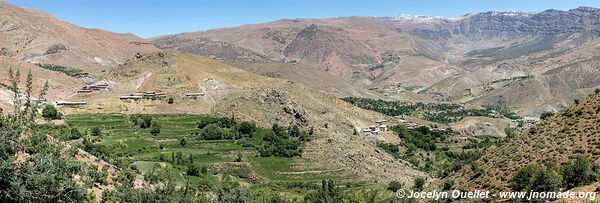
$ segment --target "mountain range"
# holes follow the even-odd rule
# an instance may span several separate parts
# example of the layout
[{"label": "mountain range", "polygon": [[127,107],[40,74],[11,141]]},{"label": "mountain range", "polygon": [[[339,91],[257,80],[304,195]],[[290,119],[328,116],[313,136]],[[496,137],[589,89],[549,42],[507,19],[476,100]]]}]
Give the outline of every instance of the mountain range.
[{"label": "mountain range", "polygon": [[[583,96],[598,85],[598,38],[600,34],[599,8],[580,7],[566,11],[550,10],[537,13],[515,12],[487,12],[467,15],[452,19],[423,16],[373,17],[344,17],[324,19],[301,19],[283,20],[267,23],[164,36],[152,39],[153,43],[161,49],[171,49],[228,61],[252,63],[281,63],[308,66],[327,72],[333,78],[341,79],[356,88],[369,89],[396,99],[413,100],[426,98],[441,101],[451,101],[484,105],[502,105],[514,107],[524,116],[536,116],[545,111],[556,111],[569,104],[572,99]],[[305,78],[313,77],[308,73]],[[305,80],[296,78],[300,83]]]},{"label": "mountain range", "polygon": [[[436,181],[451,179],[462,187],[475,188],[480,186],[497,190],[508,188],[510,172],[531,163],[541,162],[543,158],[531,155],[538,153],[550,154],[563,162],[576,154],[590,155],[596,158],[598,153],[594,146],[598,128],[598,92],[593,93],[600,85],[600,9],[584,7],[564,11],[550,10],[535,13],[525,12],[486,12],[466,15],[456,18],[402,15],[395,17],[367,17],[361,16],[315,19],[286,19],[270,22],[171,35],[143,39],[134,35],[80,27],[57,19],[46,13],[0,2],[0,73],[0,113],[12,111],[9,70],[20,70],[23,82],[27,71],[32,71],[34,87],[49,81],[47,102],[80,101],[87,105],[76,108],[59,107],[59,111],[65,115],[121,114],[126,115],[204,114],[247,121],[267,130],[279,125],[299,127],[316,135],[303,147],[302,156],[294,158],[303,162],[283,174],[302,175],[343,172],[366,182],[383,185],[395,180],[404,186],[416,185],[415,180],[422,179],[436,187]],[[460,148],[453,144],[480,144],[477,139],[488,140],[506,139],[488,150],[482,147],[481,157],[471,162],[477,166],[489,165],[484,171],[486,178],[468,167],[459,168],[442,179],[432,171],[434,161],[449,162],[438,157],[441,153],[462,152],[470,153],[473,148]],[[391,130],[380,134],[369,134],[377,122],[415,124],[404,132],[416,133],[447,132],[451,134],[447,140],[430,140],[426,143],[443,142],[444,151],[415,151],[415,146],[402,145],[407,139]],[[369,99],[374,102],[421,106],[432,113],[416,108],[412,114],[391,115],[385,110],[376,112],[360,108],[341,99],[350,97]],[[474,115],[488,109],[507,109],[515,111],[522,117],[538,117],[549,112],[558,112],[536,124],[522,125],[525,119],[512,119],[494,114]],[[122,98],[141,94],[165,93],[170,100],[148,99],[135,102],[124,102]],[[455,110],[448,115],[459,122],[437,123],[422,116],[433,116]],[[149,138],[142,140],[137,128],[132,136],[142,142],[157,141],[151,146],[158,148],[158,142],[171,142],[183,146],[178,140]],[[105,84],[107,89],[80,93],[91,85]],[[508,131],[517,129],[524,131],[515,137],[506,138]],[[423,160],[406,160],[398,154],[411,154]],[[397,147],[394,154],[387,151],[382,145]],[[557,145],[551,142],[575,142],[575,145]],[[198,98],[190,99],[189,93],[203,94]]]}]

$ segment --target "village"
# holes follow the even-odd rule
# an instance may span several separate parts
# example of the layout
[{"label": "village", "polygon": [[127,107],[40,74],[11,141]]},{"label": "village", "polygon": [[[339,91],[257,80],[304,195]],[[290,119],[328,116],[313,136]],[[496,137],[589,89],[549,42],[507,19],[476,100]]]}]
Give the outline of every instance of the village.
[{"label": "village", "polygon": [[375,124],[361,130],[362,133],[367,136],[370,135],[378,135],[379,133],[388,131],[391,126],[397,125],[401,125],[406,127],[407,129],[412,130],[416,129],[422,126],[424,126],[428,128],[433,131],[439,131],[443,132],[448,130],[447,128],[433,127],[432,127],[428,125],[423,125],[411,122],[408,121],[403,119],[399,119],[396,121],[390,121],[386,119],[375,120]]},{"label": "village", "polygon": [[[153,100],[163,99],[167,98],[168,94],[163,92],[157,91],[147,91],[145,92],[140,92],[128,95],[123,95],[118,97],[120,101],[127,102],[136,102],[144,99]],[[108,84],[97,84],[95,85],[87,85],[78,91],[79,94],[88,94],[96,91],[100,91],[110,89]],[[57,106],[72,107],[76,107],[88,105],[88,103],[84,101],[59,101],[55,103]],[[189,92],[185,93],[185,97],[191,99],[196,99],[205,96],[205,92]],[[44,100],[43,102],[48,102]]]}]

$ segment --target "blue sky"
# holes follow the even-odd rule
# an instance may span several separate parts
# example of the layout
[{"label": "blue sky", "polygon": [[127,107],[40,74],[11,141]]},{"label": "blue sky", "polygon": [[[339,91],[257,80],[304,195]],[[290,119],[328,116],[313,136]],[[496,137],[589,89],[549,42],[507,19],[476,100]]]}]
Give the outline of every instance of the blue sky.
[{"label": "blue sky", "polygon": [[556,9],[565,10],[582,6],[600,7],[600,0],[453,0],[378,0],[267,0],[8,0],[14,4],[39,9],[48,12],[60,19],[83,27],[104,29],[116,32],[127,32],[136,34],[143,37],[151,37],[161,35],[256,23],[272,21],[287,18],[318,18],[344,16],[396,16],[400,14],[427,15],[450,17],[456,17],[468,13],[487,11],[505,11],[509,10],[524,11],[542,11],[548,9]]}]

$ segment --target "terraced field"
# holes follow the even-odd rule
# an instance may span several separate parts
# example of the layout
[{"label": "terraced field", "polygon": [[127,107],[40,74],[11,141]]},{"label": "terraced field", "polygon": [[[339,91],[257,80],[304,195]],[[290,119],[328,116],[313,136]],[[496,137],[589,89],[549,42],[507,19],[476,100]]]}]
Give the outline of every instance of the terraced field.
[{"label": "terraced field", "polygon": [[[65,117],[66,127],[62,127],[63,133],[65,129],[74,128],[81,132],[83,138],[73,139],[69,141],[85,149],[84,139],[90,139],[94,148],[88,151],[102,159],[122,168],[132,168],[143,174],[151,173],[158,168],[167,169],[180,185],[189,184],[195,184],[201,186],[219,187],[220,181],[227,176],[234,177],[249,188],[251,195],[258,196],[271,193],[275,191],[286,191],[281,194],[291,197],[301,198],[305,193],[319,187],[322,180],[327,179],[351,186],[347,189],[358,190],[370,187],[372,183],[356,181],[356,177],[338,169],[317,169],[305,167],[309,163],[298,156],[294,157],[262,156],[256,148],[264,143],[263,137],[274,131],[270,129],[256,128],[251,138],[210,140],[198,139],[197,135],[202,131],[198,127],[198,122],[208,117],[200,115],[150,115],[153,125],[160,125],[160,133],[155,135],[151,134],[151,128],[142,129],[132,121],[132,116],[120,114],[80,114]],[[204,169],[204,172],[197,175],[188,175],[187,171],[191,164],[195,164]],[[94,128],[100,129],[101,135],[96,137],[91,135]]]}]

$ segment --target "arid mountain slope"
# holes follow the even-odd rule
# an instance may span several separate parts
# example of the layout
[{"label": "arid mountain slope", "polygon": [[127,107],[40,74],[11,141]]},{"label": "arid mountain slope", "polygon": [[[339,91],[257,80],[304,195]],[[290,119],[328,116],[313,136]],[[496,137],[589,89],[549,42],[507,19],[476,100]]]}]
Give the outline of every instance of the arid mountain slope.
[{"label": "arid mountain slope", "polygon": [[[456,184],[468,188],[506,190],[512,176],[512,172],[528,165],[552,159],[558,163],[566,162],[576,155],[583,155],[591,157],[594,162],[599,163],[600,148],[597,146],[600,141],[600,119],[600,92],[597,91],[587,97],[537,124],[530,129],[519,135],[492,149],[473,164],[479,167],[465,167],[447,179],[456,180]],[[482,168],[479,172],[473,170],[473,168]]]},{"label": "arid mountain slope", "polygon": [[48,14],[35,10],[11,5],[7,3],[0,3],[0,56],[13,58],[19,60],[34,63],[46,63],[57,64],[85,70],[91,72],[116,65],[133,56],[137,53],[149,53],[159,50],[144,40],[131,34],[119,34],[97,29],[86,29],[56,19]]},{"label": "arid mountain slope", "polygon": [[[600,86],[596,77],[599,52],[598,39],[600,35],[600,9],[582,7],[565,11],[549,10],[537,13],[515,12],[487,12],[467,15],[454,19],[422,16],[374,17],[347,17],[323,19],[305,19],[283,20],[267,23],[166,36],[153,39],[154,44],[159,48],[172,49],[231,61],[260,62],[275,61],[287,63],[297,63],[319,67],[333,76],[343,79],[354,86],[374,90],[396,98],[405,99],[416,99],[422,96],[411,96],[405,92],[419,92],[425,95],[435,95],[435,99],[475,103],[479,105],[507,105],[517,108],[524,116],[537,116],[541,111],[556,110],[568,105],[568,101],[586,94],[593,88]],[[298,76],[294,81],[307,83],[309,76]],[[523,92],[528,89],[536,90]]]},{"label": "arid mountain slope", "polygon": [[34,77],[33,84],[34,99],[38,97],[41,86],[47,81],[49,86],[45,98],[49,101],[58,101],[65,100],[77,92],[77,90],[84,86],[79,80],[68,76],[62,73],[46,70],[32,64],[7,58],[0,58],[0,108],[7,110],[12,110],[12,103],[13,95],[8,88],[10,84],[9,77],[9,68],[16,72],[19,69],[21,76],[21,81],[20,88],[24,90],[28,73],[30,70]]},{"label": "arid mountain slope", "polygon": [[[449,76],[455,72],[451,67],[435,60],[441,58],[442,54],[425,42],[419,40],[406,33],[398,32],[392,22],[384,18],[368,17],[347,17],[345,18],[281,20],[276,22],[212,30],[204,32],[187,33],[161,37],[154,39],[154,43],[158,48],[171,49],[228,60],[243,61],[256,61],[260,62],[273,61],[314,65],[331,74],[360,86],[370,86],[374,83],[386,85],[399,83],[407,78],[410,85],[426,86]],[[398,69],[412,73],[409,78],[401,74],[396,76]],[[426,67],[414,66],[426,63]]]}]

